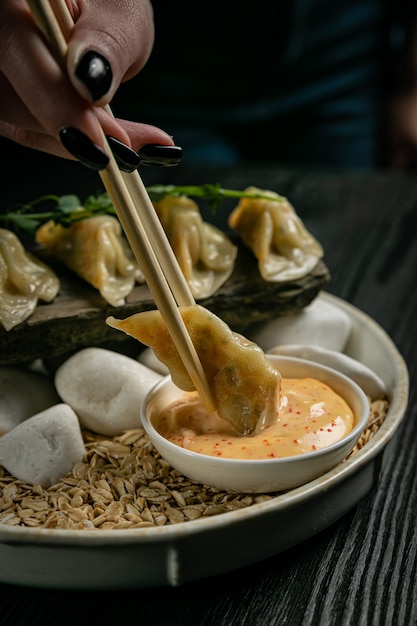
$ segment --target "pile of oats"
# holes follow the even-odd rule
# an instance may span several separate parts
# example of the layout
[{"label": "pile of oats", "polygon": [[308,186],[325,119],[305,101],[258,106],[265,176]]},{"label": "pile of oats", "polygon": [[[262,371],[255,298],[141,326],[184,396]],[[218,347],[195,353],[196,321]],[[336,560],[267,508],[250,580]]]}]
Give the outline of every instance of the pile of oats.
[{"label": "pile of oats", "polygon": [[[86,455],[83,462],[78,464],[58,483],[47,489],[38,485],[30,486],[14,478],[0,465],[0,523],[6,525],[43,528],[80,530],[87,529],[124,529],[158,527],[215,515],[240,509],[271,499],[278,494],[263,494],[257,495],[229,493],[189,480],[167,463],[154,448],[143,429],[134,429],[112,439],[85,432]],[[385,418],[388,408],[387,399],[381,399],[371,404],[371,413],[368,425],[351,455],[364,446],[377,431]]]},{"label": "pile of oats", "polygon": [[390,404],[385,396],[370,403],[370,415],[368,421],[367,426],[349,456],[350,457],[362,448],[376,433],[384,421]]}]

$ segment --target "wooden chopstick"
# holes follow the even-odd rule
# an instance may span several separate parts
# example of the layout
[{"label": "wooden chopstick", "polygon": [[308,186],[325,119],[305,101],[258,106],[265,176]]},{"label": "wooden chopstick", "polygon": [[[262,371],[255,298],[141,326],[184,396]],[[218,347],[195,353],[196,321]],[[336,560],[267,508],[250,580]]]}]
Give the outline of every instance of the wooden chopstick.
[{"label": "wooden chopstick", "polygon": [[[136,170],[131,173],[120,172],[129,190],[136,208],[141,207],[141,219],[144,223],[147,234],[155,250],[160,263],[166,276],[178,306],[192,306],[195,301],[188,284],[180,267],[160,221],[150,200],[145,187],[138,171]],[[65,42],[69,39],[73,26],[73,19],[64,0],[49,0],[50,7],[54,14]],[[105,108],[108,113],[113,116],[110,106],[106,104]],[[60,40],[61,51],[63,46]]]},{"label": "wooden chopstick", "polygon": [[[110,164],[99,174],[114,206],[120,222],[158,308],[187,371],[206,408],[211,412],[215,410],[215,404],[201,363],[178,308],[184,306],[195,304],[194,300],[144,185],[137,171],[130,174],[120,172],[103,132],[103,138]],[[27,0],[30,9],[35,20],[52,46],[59,62],[64,63],[67,51],[66,32],[68,36],[72,28],[72,19],[64,0]]]}]

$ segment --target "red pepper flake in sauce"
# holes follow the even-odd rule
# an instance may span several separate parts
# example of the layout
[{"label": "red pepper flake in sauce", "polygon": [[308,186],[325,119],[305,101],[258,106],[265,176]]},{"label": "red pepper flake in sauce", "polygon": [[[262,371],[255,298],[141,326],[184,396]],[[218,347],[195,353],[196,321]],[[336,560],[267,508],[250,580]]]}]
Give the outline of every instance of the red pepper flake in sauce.
[{"label": "red pepper flake in sauce", "polygon": [[154,419],[154,425],[161,434],[174,443],[203,454],[228,458],[260,459],[292,456],[319,449],[338,441],[353,429],[354,423],[354,416],[348,404],[326,384],[311,378],[301,379],[288,379],[282,378],[281,383],[280,401],[275,422],[248,436],[238,434],[230,423],[220,418],[216,413],[208,415],[196,392],[184,393],[184,399],[177,401]]}]

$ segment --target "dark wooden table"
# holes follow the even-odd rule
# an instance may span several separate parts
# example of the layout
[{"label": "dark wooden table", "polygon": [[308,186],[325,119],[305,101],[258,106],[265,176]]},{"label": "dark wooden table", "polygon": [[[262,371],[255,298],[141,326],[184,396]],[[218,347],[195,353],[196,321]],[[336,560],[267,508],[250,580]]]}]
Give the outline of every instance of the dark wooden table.
[{"label": "dark wooden table", "polygon": [[[252,184],[284,194],[290,199],[307,226],[324,245],[326,262],[333,276],[328,291],[348,301],[372,316],[391,336],[408,364],[411,382],[409,408],[395,439],[394,451],[378,486],[341,519],[322,532],[294,548],[244,569],[179,587],[105,592],[62,591],[35,589],[0,584],[0,625],[57,626],[92,626],[132,624],[177,626],[184,625],[306,625],[405,626],[417,624],[417,523],[417,402],[414,382],[417,371],[417,180],[410,176],[384,173],[297,172],[259,166],[227,171],[218,168],[201,170],[181,166],[175,170],[142,171],[145,182],[188,183],[219,182],[225,187],[240,189]],[[17,189],[7,189],[4,207],[12,202],[29,200],[42,193],[78,193],[82,197],[100,187],[97,178],[76,165],[56,165],[33,173],[28,166]],[[221,222],[226,216],[221,212],[217,218]]]}]

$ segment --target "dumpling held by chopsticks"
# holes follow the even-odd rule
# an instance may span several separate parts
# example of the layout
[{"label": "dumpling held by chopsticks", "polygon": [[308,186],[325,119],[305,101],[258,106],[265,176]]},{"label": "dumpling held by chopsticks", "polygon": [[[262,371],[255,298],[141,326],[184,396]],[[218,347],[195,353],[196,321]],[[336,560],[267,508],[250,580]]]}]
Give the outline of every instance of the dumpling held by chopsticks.
[{"label": "dumpling held by chopsticks", "polygon": [[[277,405],[280,376],[259,346],[235,333],[220,319],[199,304],[186,307],[179,307],[180,312],[199,357],[211,391],[218,415],[232,424],[240,434],[251,434],[259,424],[268,423],[274,419]],[[170,370],[173,382],[180,388],[188,392],[195,389],[158,310],[153,310],[135,314],[124,320],[118,320],[110,316],[106,321],[112,327],[125,332],[153,349],[156,355]]]}]

